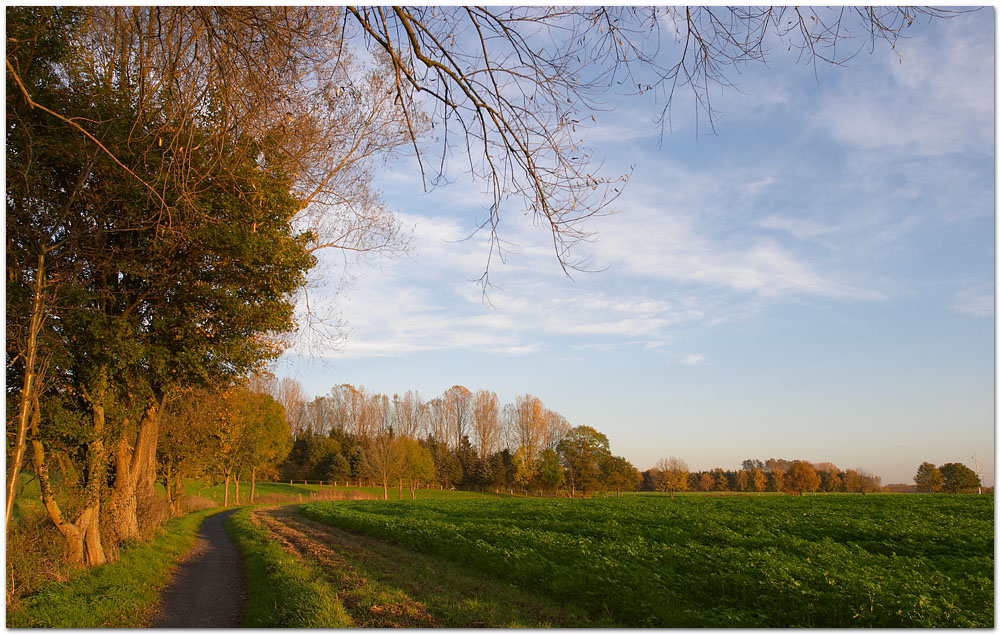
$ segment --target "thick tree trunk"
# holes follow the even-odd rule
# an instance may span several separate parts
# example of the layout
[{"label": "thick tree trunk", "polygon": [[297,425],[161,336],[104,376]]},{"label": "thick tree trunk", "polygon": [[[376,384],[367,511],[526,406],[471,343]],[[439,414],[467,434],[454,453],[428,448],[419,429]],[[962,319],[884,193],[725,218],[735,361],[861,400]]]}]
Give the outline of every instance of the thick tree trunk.
[{"label": "thick tree trunk", "polygon": [[36,473],[38,477],[42,501],[48,516],[66,541],[67,557],[70,562],[97,565],[105,563],[106,559],[100,539],[99,527],[100,489],[103,461],[103,443],[100,439],[103,432],[103,409],[99,407],[94,408],[95,439],[88,448],[88,480],[86,494],[87,505],[73,523],[64,518],[52,491],[48,473],[48,466],[45,461],[45,449],[38,432],[40,410],[37,395],[33,398],[33,409],[31,423],[33,458]]},{"label": "thick tree trunk", "polygon": [[134,446],[131,441],[131,433],[126,431],[115,446],[115,485],[110,498],[109,514],[113,532],[119,539],[135,541],[140,538],[138,523],[138,509],[140,500],[147,501],[152,498],[156,467],[155,458],[159,424],[159,414],[164,401],[162,397],[157,401],[151,404],[144,413],[135,435]]},{"label": "thick tree trunk", "polygon": [[31,405],[37,388],[36,365],[38,338],[44,320],[42,298],[44,271],[44,254],[39,254],[27,340],[25,344],[25,364],[23,384],[19,398],[18,416],[12,457],[10,462],[6,489],[5,522],[5,532],[10,523],[19,475],[27,443],[27,433],[31,416]]},{"label": "thick tree trunk", "polygon": [[240,479],[240,475],[241,474],[237,473],[234,479],[235,485],[235,505],[240,505],[239,491]]},{"label": "thick tree trunk", "polygon": [[231,475],[228,471],[225,475],[224,500],[224,507],[228,507],[229,499],[229,487]]}]

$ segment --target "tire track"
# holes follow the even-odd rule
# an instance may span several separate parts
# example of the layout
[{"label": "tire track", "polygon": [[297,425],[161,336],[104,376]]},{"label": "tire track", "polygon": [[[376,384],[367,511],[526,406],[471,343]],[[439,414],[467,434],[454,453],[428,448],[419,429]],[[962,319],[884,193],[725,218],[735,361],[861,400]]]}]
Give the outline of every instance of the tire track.
[{"label": "tire track", "polygon": [[399,589],[380,587],[376,589],[369,586],[372,582],[352,565],[349,560],[372,556],[373,552],[360,546],[341,531],[298,515],[295,506],[282,506],[253,512],[254,517],[272,533],[287,551],[317,564],[335,586],[339,597],[358,626],[384,628],[432,627],[438,624],[424,605]]}]

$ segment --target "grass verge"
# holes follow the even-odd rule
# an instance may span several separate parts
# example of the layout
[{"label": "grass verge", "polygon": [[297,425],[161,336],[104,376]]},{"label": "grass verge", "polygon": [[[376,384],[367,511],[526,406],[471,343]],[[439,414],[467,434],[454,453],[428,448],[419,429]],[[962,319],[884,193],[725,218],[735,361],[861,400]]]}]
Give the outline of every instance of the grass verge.
[{"label": "grass verge", "polygon": [[132,628],[146,626],[156,612],[161,594],[177,561],[193,546],[199,527],[206,516],[224,509],[211,509],[172,519],[159,530],[161,534],[152,540],[123,549],[118,560],[109,564],[87,569],[65,582],[53,581],[45,584],[35,593],[21,601],[16,609],[7,613],[6,624],[8,628],[90,628],[103,627]]},{"label": "grass verge", "polygon": [[245,575],[249,597],[244,618],[244,627],[321,628],[334,628],[351,627],[353,623],[345,608],[330,587],[322,580],[323,574],[285,551],[271,539],[268,531],[254,523],[250,515],[250,509],[242,509],[229,518],[226,523],[227,530],[243,555]]}]

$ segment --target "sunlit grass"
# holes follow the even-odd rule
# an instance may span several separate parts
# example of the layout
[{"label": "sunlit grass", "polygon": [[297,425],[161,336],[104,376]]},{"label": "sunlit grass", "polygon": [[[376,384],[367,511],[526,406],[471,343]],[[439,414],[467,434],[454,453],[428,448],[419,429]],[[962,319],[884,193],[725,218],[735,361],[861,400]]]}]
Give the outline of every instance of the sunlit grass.
[{"label": "sunlit grass", "polygon": [[349,627],[353,624],[343,605],[316,569],[299,559],[285,552],[266,530],[251,521],[249,508],[236,513],[226,521],[226,528],[242,554],[249,597],[244,619],[244,627],[265,627],[338,628]]},{"label": "sunlit grass", "polygon": [[80,568],[65,582],[52,581],[42,586],[39,591],[23,599],[16,609],[7,612],[7,626],[13,628],[37,627],[54,628],[93,628],[100,627],[133,628],[147,626],[156,611],[161,594],[177,561],[193,546],[199,528],[205,517],[219,511],[210,510],[190,514],[171,520],[160,529],[158,535],[151,541],[124,548],[116,562],[91,568]]}]

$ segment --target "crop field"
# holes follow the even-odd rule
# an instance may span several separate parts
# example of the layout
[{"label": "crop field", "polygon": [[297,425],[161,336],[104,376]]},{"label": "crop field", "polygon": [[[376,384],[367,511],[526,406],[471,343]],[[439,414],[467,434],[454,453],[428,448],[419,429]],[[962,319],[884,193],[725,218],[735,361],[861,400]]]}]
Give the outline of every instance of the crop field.
[{"label": "crop field", "polygon": [[992,496],[900,495],[836,495],[798,497],[638,497],[593,500],[489,498],[458,500],[316,502],[303,505],[300,512],[312,520],[395,542],[412,550],[455,561],[506,580],[509,584],[573,605],[624,626],[784,627],[789,626],[885,626],[993,627],[994,532]]}]

